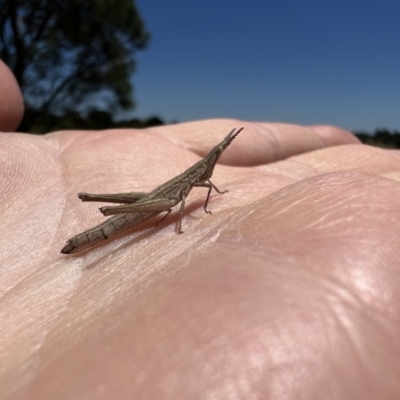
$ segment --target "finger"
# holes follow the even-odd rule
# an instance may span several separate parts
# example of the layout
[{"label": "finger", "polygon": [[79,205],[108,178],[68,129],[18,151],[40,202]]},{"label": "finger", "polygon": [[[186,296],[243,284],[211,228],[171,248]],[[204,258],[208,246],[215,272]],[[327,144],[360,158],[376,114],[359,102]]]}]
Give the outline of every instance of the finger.
[{"label": "finger", "polygon": [[9,68],[0,60],[0,130],[5,131],[12,131],[17,128],[22,118],[24,109],[22,95],[20,89],[16,80]]},{"label": "finger", "polygon": [[279,165],[281,172],[288,176],[296,177],[298,179],[305,179],[311,176],[329,173],[339,171],[356,171],[364,174],[380,176],[396,180],[400,180],[400,157],[394,152],[375,147],[358,144],[354,145],[340,146],[331,147],[308,153],[298,155],[287,160],[283,165]]},{"label": "finger", "polygon": [[225,152],[221,157],[221,163],[248,166],[258,165],[281,160],[291,156],[331,146],[359,143],[358,139],[349,132],[336,127],[326,126],[306,126],[278,123],[256,123],[233,120],[204,120],[156,128],[161,134],[173,139],[197,154],[204,157],[209,151],[221,139],[233,128],[245,128],[230,146],[230,150]]}]

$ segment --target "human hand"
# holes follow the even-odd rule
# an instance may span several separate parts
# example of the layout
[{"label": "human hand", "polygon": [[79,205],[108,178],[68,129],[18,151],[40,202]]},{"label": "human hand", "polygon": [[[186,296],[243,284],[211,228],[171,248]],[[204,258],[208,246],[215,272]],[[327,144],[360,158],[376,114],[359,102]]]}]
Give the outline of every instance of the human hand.
[{"label": "human hand", "polygon": [[[0,134],[2,211],[0,299],[0,398],[37,399],[103,399],[302,398],[398,398],[399,388],[399,263],[398,249],[400,220],[398,179],[400,163],[397,153],[359,145],[353,136],[337,128],[247,123],[229,120],[212,120],[141,130],[120,130],[97,132],[59,132],[44,136]],[[234,127],[246,127],[223,154],[211,180],[222,190],[229,189],[226,195],[212,195],[209,205],[212,215],[203,213],[205,190],[195,188],[187,200],[182,236],[175,233],[176,212],[156,227],[153,220],[116,239],[81,255],[65,256],[58,253],[68,238],[104,220],[96,203],[80,203],[77,192],[105,192],[150,190],[186,169],[203,156]]]}]

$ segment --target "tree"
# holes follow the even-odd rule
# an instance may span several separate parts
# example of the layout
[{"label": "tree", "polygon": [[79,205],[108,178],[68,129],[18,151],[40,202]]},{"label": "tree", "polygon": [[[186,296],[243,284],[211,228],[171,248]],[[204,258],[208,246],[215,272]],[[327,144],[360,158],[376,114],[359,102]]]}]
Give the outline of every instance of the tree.
[{"label": "tree", "polygon": [[41,115],[48,114],[59,116],[73,112],[85,114],[94,109],[115,111],[134,107],[130,77],[135,68],[135,53],[146,46],[149,36],[133,0],[0,0],[0,56],[12,69],[25,97],[26,114],[19,130],[29,131]]},{"label": "tree", "polygon": [[373,134],[364,132],[354,132],[355,135],[360,139],[362,143],[374,146],[385,148],[393,148],[400,149],[400,132],[396,131],[392,131],[392,132],[385,128],[380,128],[375,130]]}]

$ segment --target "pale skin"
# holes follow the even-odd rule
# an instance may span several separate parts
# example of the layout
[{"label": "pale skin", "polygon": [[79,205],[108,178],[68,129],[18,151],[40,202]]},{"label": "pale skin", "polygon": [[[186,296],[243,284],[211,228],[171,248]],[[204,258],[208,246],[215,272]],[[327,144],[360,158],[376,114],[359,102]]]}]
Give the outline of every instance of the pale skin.
[{"label": "pale skin", "polygon": [[[397,153],[363,146],[348,132],[328,126],[309,127],[228,120],[212,120],[167,126],[143,131],[59,132],[43,137],[15,134],[0,134],[0,185],[2,233],[0,237],[0,399],[336,399],[398,399],[400,395],[400,183],[400,158]],[[234,127],[246,127],[225,152],[214,170],[213,183],[229,193],[212,195],[208,207],[212,215],[203,212],[206,189],[195,188],[187,199],[182,234],[176,235],[177,209],[157,227],[153,221],[88,252],[74,256],[60,255],[60,249],[69,237],[104,220],[95,203],[82,203],[77,197],[77,192],[100,192],[148,191],[194,164]],[[22,102],[18,87],[5,66],[0,63],[0,130],[13,131],[22,115]]]}]

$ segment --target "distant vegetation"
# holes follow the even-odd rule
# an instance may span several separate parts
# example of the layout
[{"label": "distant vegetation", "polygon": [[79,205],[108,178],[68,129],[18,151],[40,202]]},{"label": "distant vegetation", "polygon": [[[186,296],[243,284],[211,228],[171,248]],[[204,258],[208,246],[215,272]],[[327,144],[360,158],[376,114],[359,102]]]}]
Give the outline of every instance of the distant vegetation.
[{"label": "distant vegetation", "polygon": [[[64,128],[97,128],[109,126],[111,122],[110,114],[101,110],[111,110],[113,115],[133,110],[135,106],[133,95],[132,75],[135,70],[137,52],[146,48],[150,35],[133,0],[48,0],[0,0],[0,57],[12,70],[24,96],[26,113],[18,130],[25,132],[43,133]],[[156,121],[141,121],[131,120],[132,124],[141,124]]]},{"label": "distant vegetation", "polygon": [[373,134],[369,134],[365,132],[353,132],[364,144],[385,148],[393,148],[400,149],[400,131],[390,131],[386,129],[376,129]]},{"label": "distant vegetation", "polygon": [[141,119],[137,118],[114,121],[112,114],[106,111],[94,109],[85,116],[82,116],[78,111],[70,111],[61,116],[58,116],[54,114],[48,114],[44,113],[37,117],[30,127],[30,133],[41,134],[53,131],[74,129],[85,130],[97,130],[117,128],[136,128],[136,129],[154,126],[164,125],[165,123],[159,116],[149,116],[151,117]]}]

